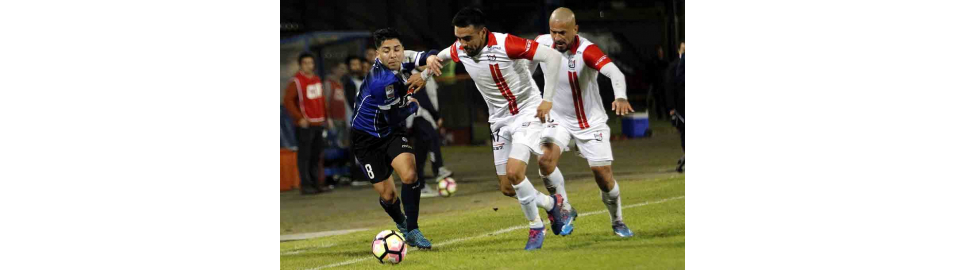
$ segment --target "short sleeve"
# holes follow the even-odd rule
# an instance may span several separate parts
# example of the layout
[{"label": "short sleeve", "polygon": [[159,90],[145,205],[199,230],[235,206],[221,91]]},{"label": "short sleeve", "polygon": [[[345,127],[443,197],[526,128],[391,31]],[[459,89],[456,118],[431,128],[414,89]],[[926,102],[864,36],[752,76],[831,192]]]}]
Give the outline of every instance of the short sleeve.
[{"label": "short sleeve", "polygon": [[599,48],[596,44],[590,45],[583,51],[583,58],[585,65],[599,71],[602,67],[611,62],[611,59],[604,54]]},{"label": "short sleeve", "polygon": [[533,40],[521,38],[516,36],[510,35],[507,34],[505,45],[508,57],[512,59],[523,59],[532,60],[536,52],[537,48],[537,43]]}]

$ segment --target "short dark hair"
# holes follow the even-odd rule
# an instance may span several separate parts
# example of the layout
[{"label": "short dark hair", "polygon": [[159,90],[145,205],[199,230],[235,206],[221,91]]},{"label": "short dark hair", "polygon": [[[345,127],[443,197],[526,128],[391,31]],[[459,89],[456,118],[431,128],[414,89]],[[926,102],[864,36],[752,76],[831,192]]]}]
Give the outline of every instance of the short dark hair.
[{"label": "short dark hair", "polygon": [[484,27],[485,25],[485,16],[483,12],[477,8],[470,7],[466,7],[459,11],[454,17],[452,21],[453,26],[460,27],[469,27],[467,26]]},{"label": "short dark hair", "polygon": [[374,35],[374,39],[376,48],[381,47],[382,43],[386,40],[395,39],[399,39],[401,43],[401,34],[396,30],[392,28],[383,28],[375,31]]},{"label": "short dark hair", "polygon": [[301,53],[298,55],[298,62],[299,66],[301,66],[302,60],[305,58],[312,58],[314,62],[315,58],[315,55],[310,52],[306,51]]},{"label": "short dark hair", "polygon": [[345,58],[344,62],[346,65],[350,65],[351,61],[354,60],[360,60],[358,61],[363,62],[365,61],[362,57],[354,55],[351,55]]}]

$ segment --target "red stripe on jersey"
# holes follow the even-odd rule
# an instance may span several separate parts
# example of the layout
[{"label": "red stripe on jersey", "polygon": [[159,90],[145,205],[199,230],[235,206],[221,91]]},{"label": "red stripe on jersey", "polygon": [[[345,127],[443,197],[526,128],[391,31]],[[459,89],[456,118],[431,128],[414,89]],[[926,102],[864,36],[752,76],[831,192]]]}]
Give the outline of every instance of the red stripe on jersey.
[{"label": "red stripe on jersey", "polygon": [[506,95],[507,95],[510,102],[511,109],[515,111],[514,115],[519,113],[518,105],[517,102],[516,98],[509,87],[500,70],[498,65],[497,63],[494,67],[495,70],[499,80],[502,85],[505,90],[506,88]]},{"label": "red stripe on jersey", "polygon": [[455,42],[450,48],[450,55],[453,62],[459,63],[460,61],[458,55],[456,44]]},{"label": "red stripe on jersey", "polygon": [[582,129],[584,128],[583,123],[579,116],[579,105],[576,99],[577,96],[576,89],[573,84],[573,80],[572,73],[574,72],[568,72],[568,80],[570,85],[571,91],[571,95],[573,99],[574,110],[577,117],[579,127]]},{"label": "red stripe on jersey", "polygon": [[505,81],[499,69],[498,64],[490,64],[490,69],[493,79],[501,93],[508,102],[510,113],[515,116],[519,112],[515,97],[512,93]]},{"label": "red stripe on jersey", "polygon": [[571,91],[571,95],[573,98],[573,103],[575,114],[577,115],[578,125],[582,130],[583,126],[581,119],[579,119],[579,110],[578,103],[575,98],[577,96],[575,87],[573,85],[572,72],[568,72],[567,74],[570,87]]},{"label": "red stripe on jersey", "polygon": [[578,119],[581,129],[585,129],[590,127],[590,126],[585,115],[585,110],[582,98],[582,92],[579,85],[578,75],[574,72],[568,72],[571,89],[574,94],[574,105],[576,109],[576,115]]}]

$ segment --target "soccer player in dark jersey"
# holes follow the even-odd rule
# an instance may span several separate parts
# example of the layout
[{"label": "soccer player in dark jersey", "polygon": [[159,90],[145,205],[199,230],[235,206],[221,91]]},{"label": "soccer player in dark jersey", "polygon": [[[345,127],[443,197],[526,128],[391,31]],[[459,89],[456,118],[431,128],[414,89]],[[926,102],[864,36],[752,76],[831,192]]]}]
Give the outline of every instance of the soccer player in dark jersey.
[{"label": "soccer player in dark jersey", "polygon": [[[424,249],[431,249],[431,244],[418,228],[418,219],[421,187],[425,183],[418,181],[415,169],[414,149],[405,136],[405,118],[418,110],[418,102],[410,96],[406,82],[408,76],[415,67],[426,65],[426,61],[436,57],[437,51],[421,52],[405,51],[400,40],[400,33],[393,29],[387,28],[376,31],[374,35],[378,55],[363,82],[355,99],[355,114],[352,119],[353,135],[353,150],[357,163],[380,196],[380,204],[393,220],[404,235],[409,245]],[[405,210],[403,214],[392,177],[393,170],[397,171],[402,181],[401,203]]]}]

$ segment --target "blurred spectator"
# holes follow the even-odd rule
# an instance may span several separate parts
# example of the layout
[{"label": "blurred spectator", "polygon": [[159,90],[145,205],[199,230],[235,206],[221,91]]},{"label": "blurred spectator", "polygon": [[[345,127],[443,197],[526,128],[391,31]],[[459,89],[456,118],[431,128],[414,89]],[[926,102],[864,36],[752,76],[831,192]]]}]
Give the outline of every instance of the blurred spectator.
[{"label": "blurred spectator", "polygon": [[362,83],[369,66],[366,65],[366,61],[362,58],[357,56],[349,56],[344,61],[348,68],[348,73],[343,77],[341,81],[344,88],[346,97],[350,108],[354,109],[355,97]]},{"label": "blurred spectator", "polygon": [[[342,85],[345,89],[346,97],[352,111],[355,107],[355,98],[372,63],[368,63],[364,58],[357,56],[350,56],[345,59],[345,63],[348,68],[348,73],[342,79]],[[361,175],[361,169],[354,169],[358,166],[353,162],[349,162],[349,166],[354,168],[349,170],[353,174],[351,186],[363,186],[372,184]],[[349,160],[354,161],[354,155],[349,150]],[[349,133],[345,134],[350,136],[351,131],[351,121],[348,121]],[[354,112],[347,115],[350,117],[354,116]]]},{"label": "blurred spectator", "polygon": [[348,65],[344,63],[340,63],[326,76],[326,80],[323,82],[324,96],[329,97],[327,107],[330,114],[329,117],[332,121],[332,125],[327,130],[327,137],[328,147],[323,151],[324,163],[329,166],[325,168],[327,176],[326,182],[331,184],[338,183],[340,178],[347,182],[351,182],[351,164],[354,164],[353,159],[350,155],[350,142],[348,121],[352,115],[352,109],[349,105],[342,80],[346,77],[349,71]]},{"label": "blurred spectator", "polygon": [[368,63],[368,66],[366,66],[366,70],[372,65],[375,63],[375,59],[377,58],[378,54],[375,48],[370,47],[366,49],[366,51],[365,56]]},{"label": "blurred spectator", "polygon": [[324,145],[323,135],[326,122],[331,127],[331,119],[327,118],[328,113],[322,87],[321,79],[314,73],[315,67],[315,59],[312,54],[305,52],[298,56],[299,71],[294,75],[285,92],[284,104],[297,127],[298,150],[298,167],[301,184],[301,193],[307,195],[317,194],[328,190],[328,187],[320,183],[324,178],[324,171],[320,170],[322,161],[321,155]]},{"label": "blurred spectator", "polygon": [[[438,130],[441,127],[443,120],[438,112],[438,100],[437,95],[438,85],[435,81],[432,76],[429,76],[424,89],[413,94],[413,97],[418,100],[419,110],[414,114],[409,116],[406,120],[406,124],[409,131],[410,139],[414,142],[416,163],[416,172],[419,181],[425,181],[424,169],[427,157],[432,164],[432,168],[433,174],[437,182],[443,178],[452,176],[453,172],[444,167],[443,159],[441,151],[442,140]],[[437,192],[427,185],[423,185],[423,188],[421,197],[431,197],[438,196]]]},{"label": "blurred spectator", "polygon": [[[651,89],[650,93],[652,101],[653,107],[652,109],[657,112],[669,111],[666,106],[665,89],[664,83],[665,77],[664,75],[670,63],[666,59],[662,46],[656,46],[656,54],[655,56],[648,65],[648,78]],[[658,113],[654,115],[659,119],[666,119],[662,113]]]},{"label": "blurred spectator", "polygon": [[328,97],[327,102],[328,113],[330,113],[329,118],[333,124],[328,128],[338,130],[339,138],[336,140],[340,147],[347,147],[348,138],[340,135],[347,129],[347,120],[352,114],[352,110],[347,100],[344,86],[341,81],[344,76],[348,73],[348,65],[340,62],[326,77],[325,81],[323,82],[324,96]]},{"label": "blurred spectator", "polygon": [[[669,109],[669,113],[674,124],[680,133],[682,150],[684,147],[685,138],[684,133],[684,125],[685,121],[684,112],[685,81],[684,72],[684,61],[685,57],[684,50],[685,46],[683,41],[681,41],[678,50],[678,54],[679,58],[670,65],[667,71],[666,90],[667,105]],[[682,173],[684,166],[684,155],[678,161],[677,171]]]}]

